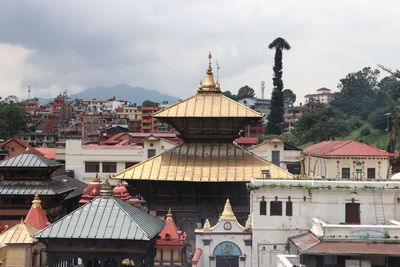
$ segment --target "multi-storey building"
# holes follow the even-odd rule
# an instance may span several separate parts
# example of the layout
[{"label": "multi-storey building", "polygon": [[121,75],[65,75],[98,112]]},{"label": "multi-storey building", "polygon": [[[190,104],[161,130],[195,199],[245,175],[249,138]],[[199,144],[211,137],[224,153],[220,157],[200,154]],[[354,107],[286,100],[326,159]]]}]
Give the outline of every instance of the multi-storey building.
[{"label": "multi-storey building", "polygon": [[330,89],[323,87],[324,88],[316,89],[317,93],[313,94],[309,94],[305,95],[305,104],[307,104],[311,102],[316,102],[323,103],[325,104],[330,102],[333,98],[333,94]]},{"label": "multi-storey building", "polygon": [[141,132],[146,133],[157,132],[157,119],[153,117],[152,118],[152,114],[161,109],[157,107],[141,107],[141,114],[142,112],[141,119]]}]

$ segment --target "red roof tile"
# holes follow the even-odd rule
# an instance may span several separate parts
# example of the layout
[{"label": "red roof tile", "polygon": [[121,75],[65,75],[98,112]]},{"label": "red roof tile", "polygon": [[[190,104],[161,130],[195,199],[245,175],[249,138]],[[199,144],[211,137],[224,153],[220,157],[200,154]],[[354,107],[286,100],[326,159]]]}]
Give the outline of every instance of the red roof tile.
[{"label": "red roof tile", "polygon": [[178,229],[172,217],[172,213],[169,209],[165,223],[166,223],[164,227],[158,235],[160,238],[156,240],[156,244],[155,247],[158,248],[183,248],[186,242],[186,237],[187,239],[186,233],[182,233],[182,231],[178,230]]},{"label": "red roof tile", "polygon": [[41,206],[41,201],[39,198],[38,194],[36,193],[33,202],[32,200],[32,205],[24,221],[25,223],[35,227],[39,229],[43,229],[49,225],[50,225],[50,223],[47,218],[44,211]]},{"label": "red roof tile", "polygon": [[317,144],[306,147],[303,151],[304,154],[316,155],[327,156],[375,156],[392,157],[395,155],[379,149],[356,141],[324,141]]},{"label": "red roof tile", "polygon": [[37,150],[41,153],[42,153],[43,156],[50,159],[55,159],[56,155],[56,148],[36,148],[36,150]]},{"label": "red roof tile", "polygon": [[236,139],[235,138],[234,143],[239,144],[256,144],[258,142],[258,138],[256,137],[241,137]]}]

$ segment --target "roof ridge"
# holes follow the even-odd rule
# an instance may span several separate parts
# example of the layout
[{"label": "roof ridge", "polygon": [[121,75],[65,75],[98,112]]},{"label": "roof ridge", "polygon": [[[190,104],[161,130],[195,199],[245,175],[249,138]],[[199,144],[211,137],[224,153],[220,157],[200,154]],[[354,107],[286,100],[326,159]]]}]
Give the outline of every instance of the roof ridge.
[{"label": "roof ridge", "polygon": [[[355,140],[345,140],[347,141],[343,142],[343,144],[336,146],[329,151],[330,152],[324,153],[326,154],[334,151],[337,150],[342,147],[354,141]],[[332,142],[332,140],[329,140],[329,142]]]}]

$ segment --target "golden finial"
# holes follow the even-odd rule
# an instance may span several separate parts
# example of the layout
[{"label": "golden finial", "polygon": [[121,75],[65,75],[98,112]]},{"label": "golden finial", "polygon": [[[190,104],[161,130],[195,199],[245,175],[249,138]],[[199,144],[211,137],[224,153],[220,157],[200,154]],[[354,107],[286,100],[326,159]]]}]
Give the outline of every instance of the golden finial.
[{"label": "golden finial", "polygon": [[172,221],[173,220],[172,217],[172,212],[170,207],[167,214],[166,222],[167,221]]},{"label": "golden finial", "polygon": [[211,231],[211,225],[209,220],[208,217],[205,221],[204,225],[202,230],[205,231]]},{"label": "golden finial", "polygon": [[34,196],[34,200],[32,202],[32,207],[36,207],[37,208],[41,206],[41,201],[39,197],[39,194],[36,192]]},{"label": "golden finial", "polygon": [[224,208],[224,212],[223,210],[221,217],[220,215],[220,220],[236,220],[236,218],[232,210],[232,208],[229,199],[227,199]]},{"label": "golden finial", "polygon": [[206,76],[203,81],[200,82],[199,89],[198,91],[201,92],[211,92],[215,93],[216,92],[220,92],[220,88],[218,83],[215,83],[212,70],[211,60],[212,56],[210,50],[208,56],[209,63],[208,61],[208,66],[206,74]]}]

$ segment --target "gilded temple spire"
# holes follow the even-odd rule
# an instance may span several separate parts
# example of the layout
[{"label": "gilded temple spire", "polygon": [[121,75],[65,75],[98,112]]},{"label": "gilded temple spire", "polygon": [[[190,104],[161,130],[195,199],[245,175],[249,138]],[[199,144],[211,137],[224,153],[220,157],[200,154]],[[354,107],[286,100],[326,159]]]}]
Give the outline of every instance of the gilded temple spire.
[{"label": "gilded temple spire", "polygon": [[220,93],[220,87],[219,83],[214,81],[214,78],[212,70],[211,59],[212,57],[211,52],[209,52],[208,57],[209,62],[205,78],[203,79],[205,80],[200,82],[198,93],[199,92],[207,92]]}]

